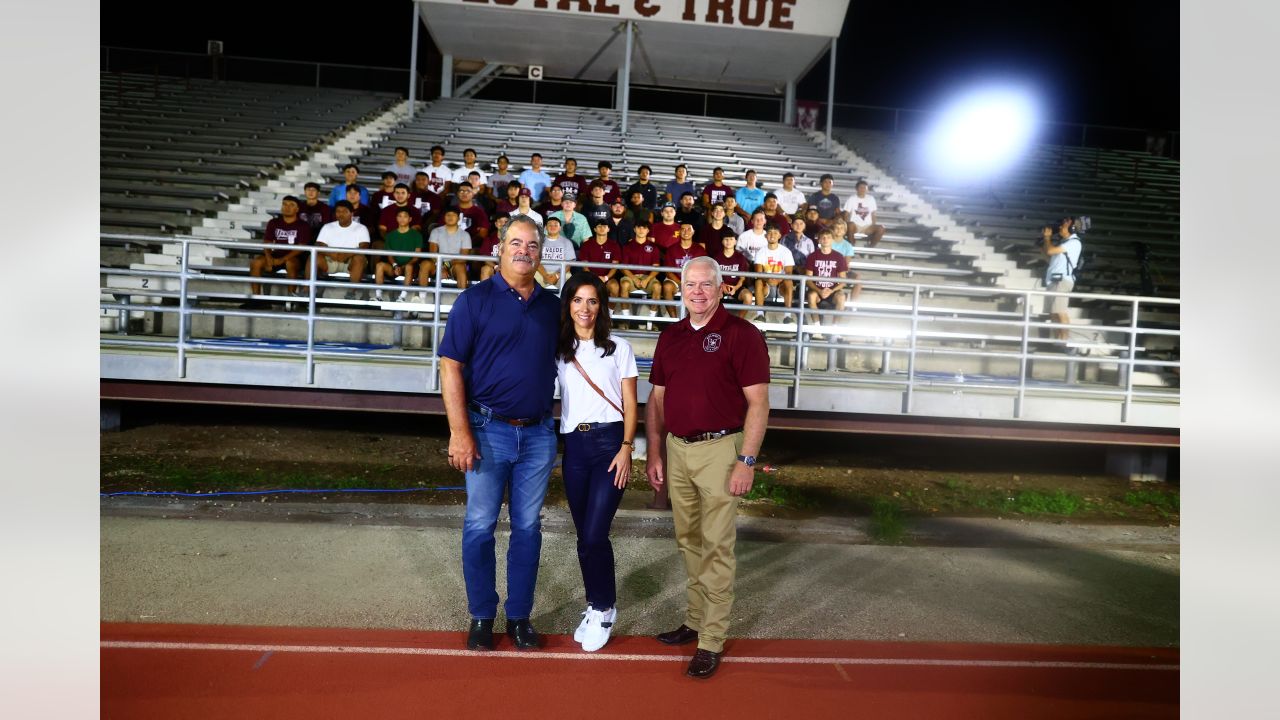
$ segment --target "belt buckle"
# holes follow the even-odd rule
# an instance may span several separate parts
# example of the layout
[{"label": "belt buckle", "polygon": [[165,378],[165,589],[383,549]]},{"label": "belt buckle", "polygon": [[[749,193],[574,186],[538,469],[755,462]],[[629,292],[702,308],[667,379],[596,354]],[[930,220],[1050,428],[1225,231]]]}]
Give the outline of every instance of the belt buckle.
[{"label": "belt buckle", "polygon": [[576,427],[577,432],[588,432],[592,429],[590,423],[579,423]]}]

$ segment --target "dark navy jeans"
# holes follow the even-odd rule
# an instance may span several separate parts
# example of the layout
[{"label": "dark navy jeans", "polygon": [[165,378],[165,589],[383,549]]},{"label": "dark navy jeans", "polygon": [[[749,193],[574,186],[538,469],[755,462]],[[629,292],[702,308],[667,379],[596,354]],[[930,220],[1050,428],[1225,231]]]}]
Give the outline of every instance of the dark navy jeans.
[{"label": "dark navy jeans", "polygon": [[565,444],[563,467],[565,493],[578,534],[577,551],[588,603],[598,610],[612,608],[616,602],[616,588],[614,555],[609,536],[611,524],[624,492],[613,485],[615,474],[607,468],[620,448],[623,437],[623,422],[596,425],[591,431],[572,431],[564,436]]},{"label": "dark navy jeans", "polygon": [[509,491],[509,512],[511,532],[507,556],[507,596],[504,613],[508,619],[526,619],[531,615],[542,541],[540,515],[556,453],[556,420],[550,416],[536,426],[516,427],[499,420],[494,420],[468,409],[469,420],[481,458],[471,472],[466,473],[467,503],[462,536],[462,560],[469,612],[473,618],[495,619],[499,597],[496,590],[495,529],[504,495]]}]

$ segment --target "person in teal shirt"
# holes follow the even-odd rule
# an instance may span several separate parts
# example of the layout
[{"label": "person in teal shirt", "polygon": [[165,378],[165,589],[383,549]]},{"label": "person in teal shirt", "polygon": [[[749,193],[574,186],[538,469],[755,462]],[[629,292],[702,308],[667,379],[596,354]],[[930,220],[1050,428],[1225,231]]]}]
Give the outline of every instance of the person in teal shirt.
[{"label": "person in teal shirt", "polygon": [[764,203],[766,192],[761,188],[757,187],[757,173],[753,170],[748,170],[745,175],[746,181],[745,187],[735,193],[735,197],[740,208],[749,215]]}]

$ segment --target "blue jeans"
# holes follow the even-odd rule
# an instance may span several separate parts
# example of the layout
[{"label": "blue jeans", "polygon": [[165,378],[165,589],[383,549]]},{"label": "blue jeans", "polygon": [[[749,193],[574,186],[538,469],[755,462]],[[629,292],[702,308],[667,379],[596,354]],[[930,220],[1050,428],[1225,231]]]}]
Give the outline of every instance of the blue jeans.
[{"label": "blue jeans", "polygon": [[565,493],[578,534],[577,551],[588,603],[598,610],[613,608],[616,602],[615,560],[609,536],[610,528],[624,491],[613,485],[615,474],[607,468],[620,448],[623,437],[623,422],[618,422],[598,427],[586,432],[574,431],[566,434],[563,470]]},{"label": "blue jeans", "polygon": [[497,611],[495,529],[504,495],[509,491],[509,512],[511,533],[507,557],[507,594],[504,613],[508,619],[525,619],[531,616],[541,548],[540,514],[556,452],[556,420],[550,417],[535,425],[521,428],[488,418],[468,409],[469,420],[481,459],[466,475],[467,503],[462,536],[462,564],[470,614],[473,618],[494,619]]}]

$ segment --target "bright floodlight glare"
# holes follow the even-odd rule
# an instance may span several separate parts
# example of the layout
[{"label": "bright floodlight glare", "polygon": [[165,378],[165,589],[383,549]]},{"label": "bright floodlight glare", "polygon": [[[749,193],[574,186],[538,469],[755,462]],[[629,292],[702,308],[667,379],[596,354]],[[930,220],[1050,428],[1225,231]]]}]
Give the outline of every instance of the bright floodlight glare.
[{"label": "bright floodlight glare", "polygon": [[948,104],[940,113],[940,117],[928,133],[924,143],[925,157],[937,171],[948,176],[973,179],[989,178],[1012,166],[1024,153],[1032,141],[1039,118],[1037,103],[1030,93],[1013,87],[979,89],[965,93]]}]

